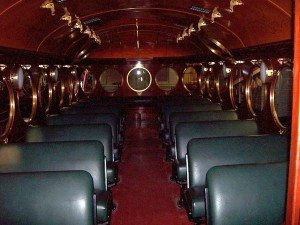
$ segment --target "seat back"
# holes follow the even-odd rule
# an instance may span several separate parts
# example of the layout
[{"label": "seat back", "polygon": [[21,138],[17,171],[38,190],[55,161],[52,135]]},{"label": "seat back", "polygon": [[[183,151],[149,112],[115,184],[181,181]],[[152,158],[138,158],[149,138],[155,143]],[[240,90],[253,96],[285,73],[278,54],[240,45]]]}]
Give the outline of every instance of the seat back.
[{"label": "seat back", "polygon": [[176,138],[175,142],[176,154],[177,159],[180,160],[184,159],[187,152],[187,145],[190,140],[194,138],[220,137],[223,136],[238,136],[255,135],[261,133],[255,120],[234,120],[230,121],[216,121],[194,122],[180,123],[176,126],[175,130]]},{"label": "seat back", "polygon": [[110,105],[97,105],[87,104],[85,105],[81,105],[69,107],[62,108],[61,111],[62,114],[82,114],[89,113],[87,114],[93,113],[91,114],[100,113],[113,113],[119,120],[121,117],[121,111],[119,107]]},{"label": "seat back", "polygon": [[90,124],[86,125],[60,125],[37,127],[31,127],[27,129],[26,136],[26,142],[48,142],[71,141],[80,141],[93,140],[98,141],[102,143],[104,148],[104,152],[107,161],[113,161],[112,144],[112,132],[111,127],[107,124]]},{"label": "seat back", "polygon": [[26,173],[16,173],[0,174],[0,225],[18,225],[23,224],[46,225],[60,224],[61,225],[94,225],[93,212],[93,179],[87,172],[81,171],[67,171],[63,172],[48,172]]},{"label": "seat back", "polygon": [[205,187],[205,180],[207,172],[211,167],[222,165],[244,164],[257,163],[267,163],[287,161],[289,157],[289,137],[285,135],[259,135],[255,136],[248,136],[209,138],[197,139],[191,140],[188,145],[187,163],[188,175],[188,185],[190,188],[197,187]]},{"label": "seat back", "polygon": [[103,145],[97,141],[72,141],[68,142],[55,142],[27,143],[23,143],[3,145],[0,148],[0,173],[25,172],[48,171],[83,170],[90,173],[93,178],[95,191],[97,192],[106,191],[106,172]]},{"label": "seat back", "polygon": [[70,114],[52,115],[48,117],[47,118],[47,125],[76,125],[93,124],[97,124],[106,123],[110,125],[112,129],[112,131],[114,143],[118,142],[117,137],[118,139],[118,118],[112,113],[95,113],[93,114]]},{"label": "seat back", "polygon": [[163,119],[165,126],[165,128],[169,130],[170,129],[169,124],[169,118],[172,113],[179,112],[186,112],[205,111],[218,111],[222,110],[222,109],[221,105],[216,103],[204,104],[198,103],[200,104],[190,104],[184,105],[186,104],[176,105],[171,105],[165,109],[164,113],[164,117]]},{"label": "seat back", "polygon": [[276,163],[272,164],[250,165],[225,166],[212,168],[207,174],[207,178],[209,214],[209,220],[211,225],[230,225],[234,224],[253,225],[278,225],[283,224],[285,217],[286,194],[287,188],[287,179],[288,167],[287,163]]},{"label": "seat back", "polygon": [[170,136],[173,143],[175,140],[175,128],[178,123],[187,122],[207,121],[228,120],[238,120],[238,115],[235,111],[229,110],[225,110],[227,111],[207,111],[187,112],[176,112],[171,114],[170,117]]}]

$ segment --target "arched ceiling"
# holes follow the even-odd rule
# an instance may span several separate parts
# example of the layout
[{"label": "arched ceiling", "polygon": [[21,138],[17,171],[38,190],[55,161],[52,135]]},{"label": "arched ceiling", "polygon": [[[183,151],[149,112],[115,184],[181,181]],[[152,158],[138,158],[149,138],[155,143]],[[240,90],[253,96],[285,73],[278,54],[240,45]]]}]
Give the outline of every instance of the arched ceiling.
[{"label": "arched ceiling", "polygon": [[[230,51],[236,49],[283,41],[292,40],[293,12],[293,2],[289,0],[242,0],[243,5],[233,6],[233,12],[229,12],[230,3],[238,0],[175,0],[171,1],[163,0],[158,1],[150,0],[91,0],[87,1],[77,0],[53,0],[55,15],[51,15],[51,10],[40,7],[46,0],[0,0],[0,46],[56,55],[80,60],[87,57],[91,59],[118,58],[184,57],[211,53],[208,47],[213,47],[220,44]],[[101,40],[101,44],[96,43],[93,39],[73,27],[76,22],[75,13],[83,25],[84,31],[88,27],[92,28]],[[207,25],[202,27],[200,31],[196,31],[177,43],[176,38],[178,34],[181,36],[185,28],[191,25],[197,30],[198,22],[202,16]],[[67,8],[72,17],[71,26],[68,26],[67,21],[59,20],[64,14],[63,6]],[[217,6],[222,18],[216,18],[214,23],[210,22],[213,9]]]}]

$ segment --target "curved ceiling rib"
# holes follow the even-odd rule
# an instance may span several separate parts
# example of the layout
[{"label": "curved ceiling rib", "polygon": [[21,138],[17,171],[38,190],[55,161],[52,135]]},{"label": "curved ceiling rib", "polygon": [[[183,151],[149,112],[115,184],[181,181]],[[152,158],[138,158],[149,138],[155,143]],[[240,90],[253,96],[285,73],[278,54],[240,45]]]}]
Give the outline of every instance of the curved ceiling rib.
[{"label": "curved ceiling rib", "polygon": [[[108,29],[98,29],[94,31],[97,33],[107,34],[112,33],[116,30],[121,27],[134,27],[137,25],[135,24],[125,24],[121,25],[117,25],[113,27],[109,27]],[[166,25],[162,24],[145,24],[144,22],[143,26],[150,26],[163,27],[175,29],[179,31],[183,31],[181,29],[175,26]],[[154,32],[158,32],[164,34],[169,37],[171,36],[175,37],[174,33],[160,31],[158,30],[150,30],[140,29],[139,32],[150,32],[150,31]],[[83,39],[87,37],[83,36],[74,41],[73,42],[67,49],[64,53],[64,55],[67,55],[68,52],[73,45]],[[188,42],[189,42],[194,46],[200,49],[197,45],[197,43],[189,39],[188,38]],[[132,32],[137,30],[126,30],[127,33],[129,31]],[[123,32],[118,31],[115,34],[125,33]],[[105,31],[107,32],[104,32]]]},{"label": "curved ceiling rib", "polygon": [[271,0],[267,0],[267,2],[268,2],[273,6],[276,8],[277,8],[281,11],[286,15],[291,18],[292,18],[292,15],[285,10],[281,7],[275,3]]},{"label": "curved ceiling rib", "polygon": [[[181,10],[164,8],[128,8],[124,9],[118,9],[103,11],[98,12],[87,15],[81,16],[80,19],[86,19],[97,16],[106,14],[120,12],[124,11],[139,10],[148,11],[152,10],[159,11],[165,11],[174,13],[178,13],[196,17],[198,18],[201,16],[198,14],[189,12]],[[43,39],[39,44],[36,50],[38,52],[45,41],[49,38],[56,32],[61,29],[67,26],[67,24],[63,24],[52,31],[46,35]],[[235,36],[240,43],[242,48],[243,47],[246,46],[245,45],[241,38],[235,33],[230,29],[222,24],[216,21],[215,20],[215,24],[216,24],[229,32],[234,36]],[[207,20],[211,21],[210,20],[210,18],[208,18],[204,15],[203,17]],[[75,19],[73,19],[72,22],[75,22]]]},{"label": "curved ceiling rib", "polygon": [[[188,40],[189,43],[197,49],[199,50],[199,53],[203,53],[203,48],[200,48],[199,43],[195,43],[194,41],[190,40]],[[169,37],[171,33],[164,32],[160,31],[150,30],[142,30],[143,33],[149,32],[153,33],[154,32],[162,34]],[[121,31],[116,33],[118,36],[118,34],[122,34],[131,32],[135,32],[135,30],[127,30],[125,31]],[[90,44],[84,47],[84,49],[78,49],[76,54],[74,55],[76,55],[83,50],[87,48],[88,48],[87,46],[89,46],[95,43],[91,42],[90,43]],[[76,41],[79,42],[79,40]],[[203,47],[205,47],[204,44]],[[70,50],[69,48],[68,50]]]},{"label": "curved ceiling rib", "polygon": [[3,10],[0,12],[0,16],[1,16],[8,11],[23,1],[24,0],[20,0],[18,1],[17,1]]}]

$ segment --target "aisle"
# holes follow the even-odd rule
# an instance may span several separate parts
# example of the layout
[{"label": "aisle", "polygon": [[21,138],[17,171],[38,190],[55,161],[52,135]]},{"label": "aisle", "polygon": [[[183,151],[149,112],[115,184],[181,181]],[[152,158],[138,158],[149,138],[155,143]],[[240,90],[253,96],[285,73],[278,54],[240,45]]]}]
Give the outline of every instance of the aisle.
[{"label": "aisle", "polygon": [[157,130],[151,128],[147,128],[127,127],[125,134],[125,142],[122,161],[119,165],[120,177],[120,182],[117,186],[113,188],[113,196],[114,200],[117,204],[117,210],[113,212],[112,219],[112,225],[190,225],[184,209],[177,208],[176,203],[179,197],[179,186],[169,180],[171,172],[171,164],[163,161],[165,151],[160,146]]}]

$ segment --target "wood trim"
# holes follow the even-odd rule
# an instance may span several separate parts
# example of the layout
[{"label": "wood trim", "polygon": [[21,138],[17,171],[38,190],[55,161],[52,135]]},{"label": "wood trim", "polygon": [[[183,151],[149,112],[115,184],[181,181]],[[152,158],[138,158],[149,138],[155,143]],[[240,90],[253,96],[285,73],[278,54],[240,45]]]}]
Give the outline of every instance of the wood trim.
[{"label": "wood trim", "polygon": [[299,90],[300,78],[300,42],[299,44],[300,36],[300,1],[294,1],[295,6],[294,9],[295,14],[294,23],[294,67],[293,90],[293,99],[292,122],[291,139],[290,162],[289,174],[288,187],[287,206],[286,217],[286,225],[300,225],[300,219],[299,217],[300,213],[300,149],[300,121],[299,117],[300,113],[300,94]]}]

